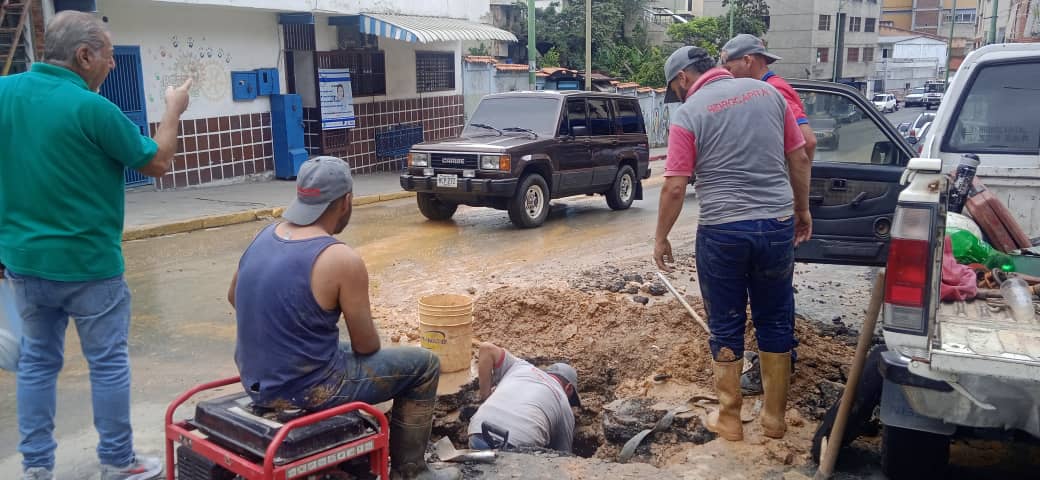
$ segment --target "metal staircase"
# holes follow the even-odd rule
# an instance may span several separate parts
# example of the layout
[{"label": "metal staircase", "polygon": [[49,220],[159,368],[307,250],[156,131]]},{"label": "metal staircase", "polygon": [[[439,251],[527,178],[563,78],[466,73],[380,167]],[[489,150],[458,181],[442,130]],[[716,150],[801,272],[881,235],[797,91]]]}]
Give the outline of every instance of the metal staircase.
[{"label": "metal staircase", "polygon": [[0,76],[27,71],[33,60],[32,37],[29,33],[30,25],[30,9],[33,0],[0,0]]}]

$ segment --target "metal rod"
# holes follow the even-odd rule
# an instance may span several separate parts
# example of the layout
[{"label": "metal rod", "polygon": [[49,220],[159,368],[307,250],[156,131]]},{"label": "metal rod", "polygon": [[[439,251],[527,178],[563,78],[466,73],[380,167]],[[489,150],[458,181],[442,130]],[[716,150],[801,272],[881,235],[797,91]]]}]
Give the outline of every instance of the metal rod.
[{"label": "metal rod", "polygon": [[849,413],[854,402],[859,380],[864,369],[866,358],[871,346],[878,317],[883,301],[886,271],[882,268],[876,277],[867,313],[860,331],[857,347],[848,377],[841,397],[838,411],[830,433],[824,440],[819,469],[814,476],[814,480],[823,480],[831,477],[842,445]]},{"label": "metal rod", "polygon": [[707,324],[686,301],[665,276],[661,272],[657,272],[657,276],[662,282],[666,288],[681,304],[693,318],[697,323],[706,333],[710,334],[710,330]]},{"label": "metal rod", "polygon": [[990,21],[990,27],[989,31],[987,44],[991,44],[996,43],[996,31],[997,19],[999,8],[999,0],[993,0],[993,6]]}]

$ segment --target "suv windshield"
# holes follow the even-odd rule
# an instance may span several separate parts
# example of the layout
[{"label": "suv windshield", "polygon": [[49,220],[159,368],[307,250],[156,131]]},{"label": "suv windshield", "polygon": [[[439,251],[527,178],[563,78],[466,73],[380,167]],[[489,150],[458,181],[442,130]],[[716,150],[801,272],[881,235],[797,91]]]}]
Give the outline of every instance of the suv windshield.
[{"label": "suv windshield", "polygon": [[887,101],[887,96],[882,94],[878,94],[873,97],[873,101],[878,102],[882,102]]},{"label": "suv windshield", "polygon": [[915,87],[917,88],[913,88],[910,92],[910,94],[923,94],[925,89],[923,88],[925,87]]},{"label": "suv windshield", "polygon": [[961,153],[996,153],[1037,154],[1040,149],[1040,115],[1036,115],[1036,106],[1040,104],[1040,91],[1035,80],[1040,76],[1040,63],[1017,63],[987,66],[978,71],[974,79],[968,87],[962,105],[956,110],[945,140],[950,151]]},{"label": "suv windshield", "polygon": [[478,124],[485,125],[501,130],[510,129],[506,134],[512,133],[517,134],[517,128],[530,130],[538,134],[551,137],[556,129],[560,102],[558,98],[512,97],[507,98],[488,98],[481,101],[462,133],[465,137],[499,135],[494,129],[473,126]]}]

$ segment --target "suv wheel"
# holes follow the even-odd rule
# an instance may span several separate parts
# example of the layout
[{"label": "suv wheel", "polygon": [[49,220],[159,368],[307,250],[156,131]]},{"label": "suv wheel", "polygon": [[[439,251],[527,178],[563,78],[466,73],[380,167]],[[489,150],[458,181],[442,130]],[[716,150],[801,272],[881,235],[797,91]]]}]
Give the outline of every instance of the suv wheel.
[{"label": "suv wheel", "polygon": [[445,202],[437,198],[434,194],[426,193],[418,193],[416,198],[419,210],[428,220],[441,221],[450,219],[457,211],[458,205],[453,203]]},{"label": "suv wheel", "polygon": [[636,184],[634,170],[628,165],[623,165],[619,170],[616,179],[611,187],[606,193],[606,199],[609,207],[614,210],[621,210],[628,209],[631,205],[634,199],[635,189]]},{"label": "suv wheel", "polygon": [[949,458],[949,449],[950,441],[949,436],[889,426],[884,425],[882,435],[881,456],[882,470],[889,479],[894,480],[942,477],[942,473],[946,470]]},{"label": "suv wheel", "polygon": [[535,174],[528,174],[521,179],[519,186],[508,206],[510,220],[519,228],[532,228],[541,225],[548,216],[549,208],[549,198],[547,184],[541,175]]}]

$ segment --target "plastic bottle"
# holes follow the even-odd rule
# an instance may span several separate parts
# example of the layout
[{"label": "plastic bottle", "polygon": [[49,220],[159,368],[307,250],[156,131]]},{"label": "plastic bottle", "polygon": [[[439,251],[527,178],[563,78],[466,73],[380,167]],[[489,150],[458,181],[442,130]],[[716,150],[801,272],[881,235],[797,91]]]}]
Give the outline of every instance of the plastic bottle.
[{"label": "plastic bottle", "polygon": [[1000,291],[1013,318],[1017,322],[1022,323],[1033,322],[1036,316],[1033,304],[1033,296],[1028,284],[1020,278],[1014,277],[1008,279],[1001,284]]},{"label": "plastic bottle", "polygon": [[966,230],[954,229],[949,229],[947,233],[951,238],[953,254],[958,263],[965,264],[979,263],[989,268],[1000,268],[1005,271],[1010,272],[1014,271],[1014,266],[1011,257],[995,249]]},{"label": "plastic bottle", "polygon": [[969,196],[969,192],[980,161],[977,155],[971,153],[962,155],[959,165],[955,169],[953,181],[949,190],[948,205],[948,211],[959,214],[962,213],[965,203]]}]

